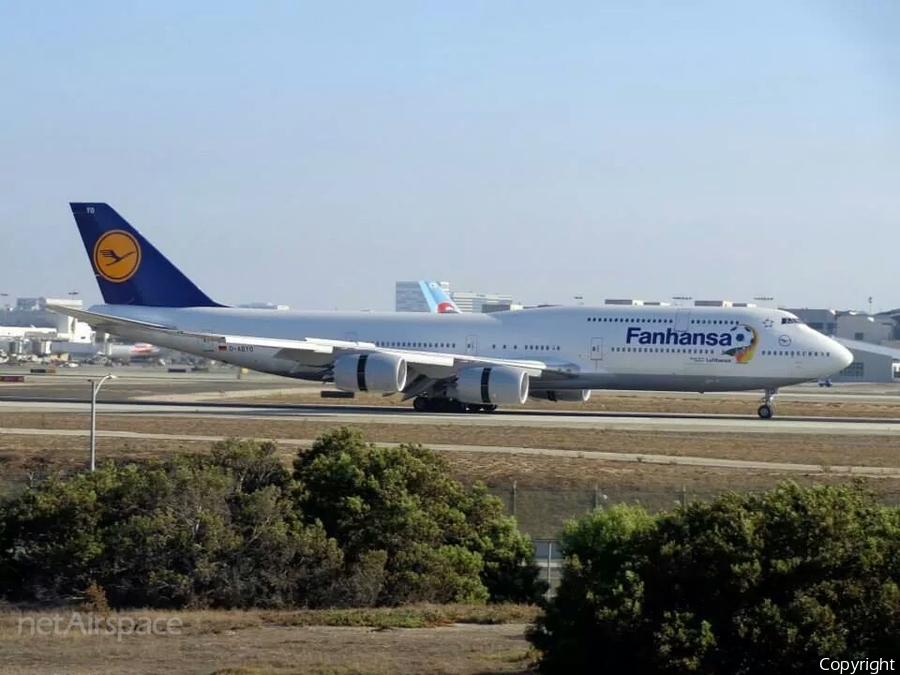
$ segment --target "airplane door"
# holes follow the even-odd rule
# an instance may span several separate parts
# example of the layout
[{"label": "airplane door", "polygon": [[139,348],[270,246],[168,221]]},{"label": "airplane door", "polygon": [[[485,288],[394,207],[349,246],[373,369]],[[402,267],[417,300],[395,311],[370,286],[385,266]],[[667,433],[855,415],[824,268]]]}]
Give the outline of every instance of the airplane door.
[{"label": "airplane door", "polygon": [[690,310],[684,310],[680,309],[676,311],[674,330],[680,332],[687,331],[689,326]]},{"label": "airplane door", "polygon": [[477,355],[477,336],[471,335],[466,337],[466,346],[465,353],[468,355]]},{"label": "airplane door", "polygon": [[603,352],[603,338],[591,338],[591,350],[590,357],[594,365],[594,369],[598,372],[602,370]]},{"label": "airplane door", "polygon": [[202,338],[202,353],[216,353],[218,350],[218,345],[219,341],[218,337],[212,337],[213,331],[210,329],[202,329],[201,333],[209,334],[207,336]]}]

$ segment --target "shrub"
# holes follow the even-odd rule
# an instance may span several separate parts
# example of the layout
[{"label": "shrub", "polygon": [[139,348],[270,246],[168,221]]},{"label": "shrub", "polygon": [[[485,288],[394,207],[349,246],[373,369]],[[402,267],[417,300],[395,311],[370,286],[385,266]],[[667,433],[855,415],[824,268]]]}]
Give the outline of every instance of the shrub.
[{"label": "shrub", "polygon": [[290,475],[277,462],[272,444],[217,443],[211,457],[179,456],[167,461],[124,465],[104,464],[97,472],[48,481],[0,505],[0,594],[11,600],[67,600],[95,581],[103,587],[111,606],[193,607],[318,606],[328,604],[331,586],[340,580],[344,555],[318,524],[305,524],[294,510]]},{"label": "shrub", "polygon": [[47,480],[0,504],[0,596],[15,601],[65,601],[80,596],[90,584],[103,589],[110,607],[346,607],[421,601],[482,603],[488,600],[532,600],[542,592],[530,542],[503,513],[500,503],[481,488],[467,490],[451,477],[446,464],[437,454],[415,445],[381,449],[366,444],[359,433],[345,429],[324,436],[295,462],[295,477],[280,462],[273,443],[230,441],[215,444],[211,456],[179,455],[165,461],[102,465],[97,472]]},{"label": "shrub", "polygon": [[822,657],[847,660],[873,658],[900,653],[900,520],[897,509],[880,506],[862,486],[802,488],[787,482],[767,494],[752,496],[727,494],[709,503],[696,503],[672,513],[651,517],[638,507],[620,507],[595,513],[567,527],[562,541],[566,562],[559,591],[528,635],[542,654],[541,673],[585,672],[622,662],[637,673],[685,672],[719,674],[811,672]]},{"label": "shrub", "polygon": [[518,531],[513,519],[503,514],[502,503],[480,486],[467,491],[451,474],[447,462],[436,453],[418,445],[379,447],[366,443],[360,432],[345,428],[321,436],[309,451],[300,453],[294,463],[294,477],[298,485],[296,509],[310,519],[320,521],[328,534],[336,539],[351,563],[375,551],[385,552],[384,584],[377,603],[482,601],[489,598],[498,601],[535,602],[547,587],[539,580],[532,542]]}]

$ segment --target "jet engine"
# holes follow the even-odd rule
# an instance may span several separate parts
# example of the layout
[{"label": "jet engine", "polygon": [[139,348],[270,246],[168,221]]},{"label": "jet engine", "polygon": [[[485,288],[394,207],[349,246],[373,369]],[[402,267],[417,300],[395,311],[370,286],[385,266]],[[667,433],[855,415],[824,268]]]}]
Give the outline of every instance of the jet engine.
[{"label": "jet engine", "polygon": [[545,390],[535,391],[531,390],[528,397],[533,400],[544,400],[556,402],[587,402],[590,398],[591,394],[591,390]]},{"label": "jet engine", "polygon": [[340,389],[348,391],[369,391],[383,393],[395,393],[403,390],[406,385],[408,372],[407,363],[402,357],[389,354],[374,353],[372,354],[354,354],[339,357],[335,360],[333,370],[334,385]]},{"label": "jet engine", "polygon": [[500,366],[498,367],[477,367],[465,368],[458,373],[456,384],[451,393],[453,397],[464,403],[471,404],[521,404],[525,402],[528,396],[529,386],[529,376],[524,370]]}]

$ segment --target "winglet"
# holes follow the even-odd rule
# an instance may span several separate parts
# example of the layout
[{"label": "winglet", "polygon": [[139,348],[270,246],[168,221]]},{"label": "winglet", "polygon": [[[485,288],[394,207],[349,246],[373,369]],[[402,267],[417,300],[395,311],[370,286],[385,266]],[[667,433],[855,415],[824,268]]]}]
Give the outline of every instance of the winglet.
[{"label": "winglet", "polygon": [[163,307],[208,307],[221,306],[206,295],[134,228],[111,207],[105,203],[71,203],[70,206],[105,302],[109,304]]}]

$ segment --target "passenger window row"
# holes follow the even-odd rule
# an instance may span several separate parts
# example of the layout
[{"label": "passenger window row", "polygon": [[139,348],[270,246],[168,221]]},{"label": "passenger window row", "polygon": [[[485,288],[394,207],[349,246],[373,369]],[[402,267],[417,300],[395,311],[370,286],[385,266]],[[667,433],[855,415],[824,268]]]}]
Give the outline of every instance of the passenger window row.
[{"label": "passenger window row", "polygon": [[663,353],[680,353],[703,354],[714,354],[717,350],[702,348],[684,348],[662,347],[612,347],[610,351],[618,352]]},{"label": "passenger window row", "polygon": [[[607,317],[588,317],[587,322],[608,322],[638,324],[672,324],[674,319],[648,318]],[[737,325],[741,322],[737,320],[713,319],[693,319],[689,322],[694,325],[725,325],[730,326]]]},{"label": "passenger window row", "polygon": [[796,350],[795,350],[764,350],[760,353],[765,356],[787,356],[792,357],[796,356],[811,357],[829,357],[831,356],[830,352]]},{"label": "passenger window row", "polygon": [[670,319],[650,319],[618,317],[588,317],[587,322],[606,322],[638,324],[650,323],[655,324],[670,324],[674,321]]},{"label": "passenger window row", "polygon": [[[558,345],[526,345],[521,349],[528,351],[558,351],[562,348]],[[492,344],[492,349],[496,350],[499,346],[496,344]],[[504,350],[507,350],[507,345],[504,344],[500,347]],[[518,350],[518,345],[513,345],[512,350]]]},{"label": "passenger window row", "polygon": [[422,348],[426,349],[443,348],[456,348],[456,342],[418,342],[396,341],[376,341],[375,344],[380,347],[407,348]]},{"label": "passenger window row", "polygon": [[[456,349],[456,342],[423,342],[401,341],[375,341],[376,346],[390,348],[437,349]],[[561,351],[561,345],[526,345],[521,348],[526,351]],[[498,349],[498,344],[492,344],[491,348],[494,350]],[[519,350],[518,345],[513,345],[512,350]],[[508,345],[504,344],[500,348],[506,350]]]}]

